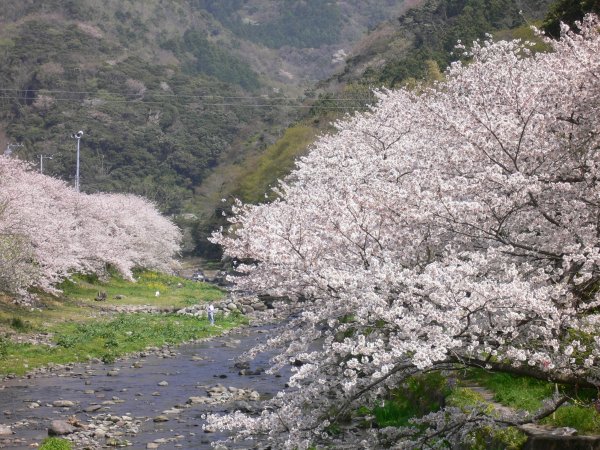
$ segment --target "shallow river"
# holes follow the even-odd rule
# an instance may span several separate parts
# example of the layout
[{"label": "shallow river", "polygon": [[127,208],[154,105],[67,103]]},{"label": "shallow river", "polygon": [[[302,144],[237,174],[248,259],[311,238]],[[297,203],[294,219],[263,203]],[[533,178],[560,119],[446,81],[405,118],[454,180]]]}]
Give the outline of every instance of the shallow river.
[{"label": "shallow river", "polygon": [[[201,415],[210,411],[227,411],[233,404],[183,406],[191,396],[207,396],[206,388],[220,383],[224,386],[255,390],[265,399],[284,388],[288,374],[279,377],[262,373],[258,375],[239,375],[239,369],[234,366],[236,357],[267,337],[268,327],[249,327],[209,341],[183,345],[177,348],[178,355],[169,359],[156,356],[118,361],[114,364],[83,364],[74,366],[69,372],[29,379],[17,379],[0,382],[0,424],[11,426],[15,434],[7,437],[0,436],[0,448],[28,449],[48,436],[48,426],[55,419],[65,420],[74,415],[80,423],[87,423],[99,414],[127,415],[142,422],[138,434],[121,436],[134,445],[126,448],[146,449],[148,444],[152,447],[157,439],[161,439],[158,449],[194,449],[211,448],[210,442],[224,438],[224,434],[203,432]],[[270,355],[264,353],[251,363],[250,370],[267,368]],[[156,423],[154,418],[177,406],[182,407],[178,414],[165,414],[170,420]],[[67,400],[76,403],[71,407],[56,407],[51,404],[57,400]],[[93,412],[84,412],[93,404],[102,408]],[[251,448],[251,444],[243,444],[238,448]],[[40,406],[31,408],[33,401]],[[108,376],[116,370],[118,375]],[[256,407],[256,402],[247,402]]]}]

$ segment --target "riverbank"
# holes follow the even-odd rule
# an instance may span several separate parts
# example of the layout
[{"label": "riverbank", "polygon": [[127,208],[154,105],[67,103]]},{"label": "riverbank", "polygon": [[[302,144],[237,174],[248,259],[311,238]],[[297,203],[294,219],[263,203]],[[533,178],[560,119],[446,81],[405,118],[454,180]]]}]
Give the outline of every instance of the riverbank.
[{"label": "riverbank", "polygon": [[62,292],[58,297],[39,293],[35,301],[26,307],[16,305],[8,297],[0,298],[0,377],[15,377],[69,363],[100,360],[109,363],[120,357],[150,348],[156,348],[216,336],[225,331],[247,323],[246,319],[240,314],[222,308],[216,315],[216,326],[211,326],[203,314],[192,315],[178,314],[173,312],[188,307],[195,307],[197,311],[203,311],[209,303],[219,303],[225,300],[225,292],[215,286],[178,277],[150,272],[138,272],[135,283],[113,276],[105,281],[94,277],[78,276],[60,286]]},{"label": "riverbank", "polygon": [[[43,442],[52,427],[64,427],[65,434],[60,435],[73,443],[74,449],[128,446],[132,448],[210,448],[210,442],[227,439],[227,434],[203,428],[205,414],[212,412],[223,413],[233,408],[248,411],[259,411],[259,401],[270,397],[284,388],[288,373],[270,375],[264,372],[269,364],[270,353],[261,354],[250,363],[237,363],[237,357],[264,340],[272,326],[260,327],[249,326],[227,331],[221,336],[198,342],[169,347],[160,352],[143,352],[120,359],[110,365],[97,362],[70,364],[65,368],[29,379],[20,377],[0,383],[0,423],[4,424],[9,434],[0,437],[0,447],[16,450],[24,450]],[[247,442],[239,448],[249,448]]]},{"label": "riverbank", "polygon": [[[232,298],[213,285],[147,272],[137,274],[137,284],[116,277],[105,281],[80,277],[62,286],[64,293],[61,297],[40,297],[35,305],[25,308],[0,300],[0,396],[1,423],[8,434],[0,443],[0,447],[21,449],[42,441],[55,418],[70,427],[69,438],[79,448],[101,448],[96,446],[146,445],[146,448],[200,446],[228,436],[193,429],[205,423],[201,416],[207,412],[239,410],[258,412],[258,401],[284,388],[286,383],[279,377],[264,375],[267,359],[242,366],[234,360],[265,336],[254,327],[239,328],[249,322],[241,312],[272,308],[272,299],[258,301]],[[359,434],[362,427],[403,426],[412,418],[436,410],[444,405],[470,409],[484,402],[489,408],[535,411],[555,388],[553,384],[535,381],[524,377],[498,376],[472,371],[452,380],[452,387],[444,376],[415,380],[400,388],[378,408],[360,408],[349,423]],[[557,433],[599,433],[598,414],[588,405],[592,394],[579,390],[571,402],[543,422],[549,429],[526,430],[527,435],[540,431],[553,436]],[[500,442],[508,448],[518,448],[528,439],[524,433],[511,429],[491,436],[485,429],[477,437],[484,442]],[[205,307],[210,303],[219,306],[215,326],[209,324]]]}]

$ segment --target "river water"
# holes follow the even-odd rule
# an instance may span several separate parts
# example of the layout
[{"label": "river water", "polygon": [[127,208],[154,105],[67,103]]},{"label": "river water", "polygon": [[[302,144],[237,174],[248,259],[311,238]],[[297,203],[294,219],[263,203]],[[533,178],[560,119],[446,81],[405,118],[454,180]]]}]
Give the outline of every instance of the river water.
[{"label": "river water", "polygon": [[[218,384],[257,391],[262,399],[268,398],[284,388],[290,373],[271,375],[239,375],[239,369],[234,366],[237,357],[265,339],[271,327],[247,327],[210,340],[177,347],[178,356],[168,358],[150,356],[143,358],[120,360],[113,364],[76,364],[69,372],[40,377],[9,380],[0,383],[0,424],[11,426],[14,435],[6,437],[0,436],[0,448],[19,449],[30,449],[47,437],[50,422],[57,419],[66,420],[74,415],[80,423],[89,423],[97,414],[127,415],[141,422],[140,433],[121,437],[132,443],[132,449],[146,449],[148,444],[162,439],[159,449],[196,449],[211,448],[210,443],[227,437],[220,433],[204,433],[202,426],[204,422],[201,416],[207,412],[227,412],[232,404],[182,406],[191,396],[206,396],[206,388]],[[261,354],[251,363],[250,370],[266,369],[271,354]],[[167,422],[156,422],[152,419],[179,405],[181,409],[178,414],[170,415]],[[76,403],[71,407],[56,407],[51,404],[57,400],[67,400]],[[94,412],[84,412],[92,405],[101,405],[101,409]],[[247,442],[237,448],[253,448]],[[41,406],[31,409],[32,401]],[[109,372],[113,373],[118,370],[117,376],[108,376]],[[257,407],[256,402],[248,402]]]}]

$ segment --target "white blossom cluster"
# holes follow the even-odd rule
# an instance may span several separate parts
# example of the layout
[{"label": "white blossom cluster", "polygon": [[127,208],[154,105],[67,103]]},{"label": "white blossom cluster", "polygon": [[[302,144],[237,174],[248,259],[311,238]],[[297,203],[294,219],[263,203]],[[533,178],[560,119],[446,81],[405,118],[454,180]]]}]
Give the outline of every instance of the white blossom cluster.
[{"label": "white blossom cluster", "polygon": [[[380,92],[377,107],[337,124],[338,133],[323,137],[279,188],[279,200],[263,205],[237,205],[230,230],[213,235],[228,256],[248,262],[237,267],[245,275],[235,280],[240,289],[289,297],[304,310],[268,345],[284,349],[274,361],[275,368],[301,360],[290,381],[290,389],[277,395],[258,417],[238,413],[210,418],[212,425],[237,431],[239,438],[262,436],[278,448],[303,448],[336,439],[329,427],[362,405],[371,406],[409,375],[436,368],[473,366],[528,375],[560,383],[598,386],[600,279],[600,45],[597,18],[587,17],[576,34],[566,29],[560,41],[550,42],[553,52],[531,54],[528,43],[516,41],[474,43],[469,64],[456,63],[446,71],[446,81],[417,93],[406,90]],[[462,412],[449,410],[432,418],[432,435],[465,438],[458,430],[493,419],[479,415],[476,421]],[[368,432],[362,447],[414,442],[403,430]]]},{"label": "white blossom cluster", "polygon": [[0,292],[21,292],[32,286],[50,291],[54,290],[56,284],[75,272],[103,274],[108,263],[118,270],[126,277],[132,278],[132,269],[138,267],[172,272],[175,263],[173,258],[179,250],[180,230],[169,220],[161,215],[153,204],[143,198],[132,195],[116,194],[89,194],[78,193],[62,181],[33,171],[26,163],[0,155]]}]

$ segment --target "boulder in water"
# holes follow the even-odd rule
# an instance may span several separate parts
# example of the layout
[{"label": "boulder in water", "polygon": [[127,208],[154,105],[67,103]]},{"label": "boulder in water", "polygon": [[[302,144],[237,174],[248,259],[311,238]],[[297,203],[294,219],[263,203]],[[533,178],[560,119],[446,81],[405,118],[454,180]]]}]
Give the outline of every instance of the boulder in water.
[{"label": "boulder in water", "polygon": [[74,427],[65,421],[61,420],[53,420],[50,425],[47,433],[51,436],[58,436],[71,434],[75,431]]}]

